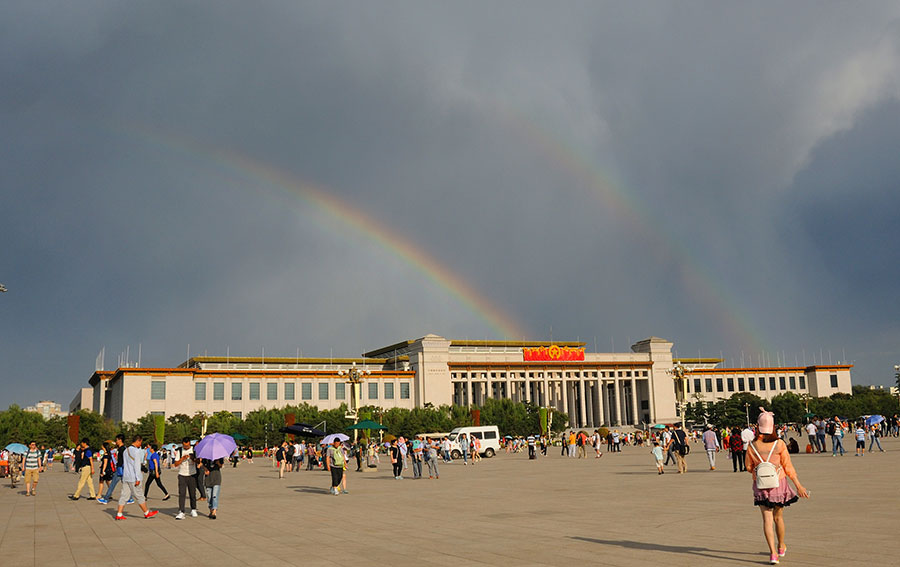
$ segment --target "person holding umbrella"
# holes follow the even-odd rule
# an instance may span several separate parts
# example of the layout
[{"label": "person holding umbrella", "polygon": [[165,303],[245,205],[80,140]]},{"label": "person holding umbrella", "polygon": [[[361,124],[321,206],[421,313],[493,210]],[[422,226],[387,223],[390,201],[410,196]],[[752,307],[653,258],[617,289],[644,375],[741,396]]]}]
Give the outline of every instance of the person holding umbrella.
[{"label": "person holding umbrella", "polygon": [[224,459],[220,458],[215,460],[203,459],[203,467],[205,478],[205,487],[209,510],[208,518],[215,520],[217,516],[217,511],[221,486],[221,471],[224,464]]},{"label": "person holding umbrella", "polygon": [[335,436],[332,444],[328,449],[326,455],[326,469],[331,472],[332,485],[330,491],[332,495],[340,495],[344,473],[345,457],[341,447],[341,440]]},{"label": "person holding umbrella", "polygon": [[194,448],[197,458],[202,459],[202,474],[204,478],[204,486],[206,499],[208,503],[210,519],[216,519],[221,482],[221,471],[225,463],[225,459],[235,451],[237,447],[236,443],[231,436],[219,433],[213,433],[203,438]]}]

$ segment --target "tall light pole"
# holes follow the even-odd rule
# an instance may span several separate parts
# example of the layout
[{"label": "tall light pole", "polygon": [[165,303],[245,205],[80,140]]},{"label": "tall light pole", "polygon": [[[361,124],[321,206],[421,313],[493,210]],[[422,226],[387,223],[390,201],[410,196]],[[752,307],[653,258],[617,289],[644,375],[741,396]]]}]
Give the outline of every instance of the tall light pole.
[{"label": "tall light pole", "polygon": [[687,386],[686,369],[683,365],[679,364],[667,372],[672,375],[675,382],[676,399],[680,411],[679,412],[681,417],[682,429],[685,429],[685,407],[687,396]]},{"label": "tall light pole", "polygon": [[[365,377],[372,373],[368,370],[358,370],[355,360],[348,371],[341,370],[337,373],[341,376],[347,376],[347,383],[350,384],[350,406],[347,413],[345,414],[345,418],[352,419],[355,426],[358,422],[358,418],[359,398],[361,385]],[[358,434],[358,430],[354,429],[354,443],[356,443]]]},{"label": "tall light pole", "polygon": [[749,403],[745,402],[744,406],[745,406],[746,417],[747,421],[747,425],[748,429],[750,427],[749,412]]}]

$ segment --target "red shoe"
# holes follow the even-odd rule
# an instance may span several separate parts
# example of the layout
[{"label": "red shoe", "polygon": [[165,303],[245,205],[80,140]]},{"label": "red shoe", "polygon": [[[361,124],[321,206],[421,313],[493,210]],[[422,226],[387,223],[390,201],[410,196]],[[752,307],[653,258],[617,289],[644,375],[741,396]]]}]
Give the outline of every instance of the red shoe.
[{"label": "red shoe", "polygon": [[151,510],[153,511],[148,511],[144,516],[146,520],[155,516],[159,513],[158,510]]},{"label": "red shoe", "polygon": [[126,520],[127,518],[123,515],[116,515],[115,518],[115,520]]}]

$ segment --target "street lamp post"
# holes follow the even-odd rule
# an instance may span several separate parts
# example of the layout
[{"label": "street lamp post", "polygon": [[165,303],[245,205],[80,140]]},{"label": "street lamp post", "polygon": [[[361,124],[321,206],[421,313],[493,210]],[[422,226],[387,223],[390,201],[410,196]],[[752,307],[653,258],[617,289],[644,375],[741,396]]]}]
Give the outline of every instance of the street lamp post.
[{"label": "street lamp post", "polygon": [[745,406],[746,417],[747,421],[747,426],[749,429],[750,424],[749,415],[749,403],[745,402],[744,406]]},{"label": "street lamp post", "polygon": [[894,365],[895,377],[895,381],[897,386],[898,398],[898,402],[900,402],[900,365]]},{"label": "street lamp post", "polygon": [[685,407],[687,396],[687,387],[686,368],[682,365],[678,363],[672,370],[668,371],[673,377],[676,387],[676,399],[680,411],[679,412],[681,417],[682,429],[685,429]]},{"label": "street lamp post", "polygon": [[[347,383],[350,384],[350,407],[344,417],[352,419],[355,426],[358,422],[359,397],[361,385],[365,377],[372,373],[368,370],[358,370],[355,360],[348,371],[341,370],[337,373],[342,377],[347,376]],[[354,429],[354,443],[356,443],[358,434],[358,430]]]}]

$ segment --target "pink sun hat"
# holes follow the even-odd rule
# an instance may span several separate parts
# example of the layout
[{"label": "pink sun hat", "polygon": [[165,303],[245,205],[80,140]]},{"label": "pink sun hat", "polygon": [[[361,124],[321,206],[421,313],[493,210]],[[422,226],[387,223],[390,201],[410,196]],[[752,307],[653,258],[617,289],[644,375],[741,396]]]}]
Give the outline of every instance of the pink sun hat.
[{"label": "pink sun hat", "polygon": [[760,412],[758,419],[758,430],[760,434],[771,434],[774,430],[774,414],[765,410],[765,408],[760,407],[761,414]]}]

